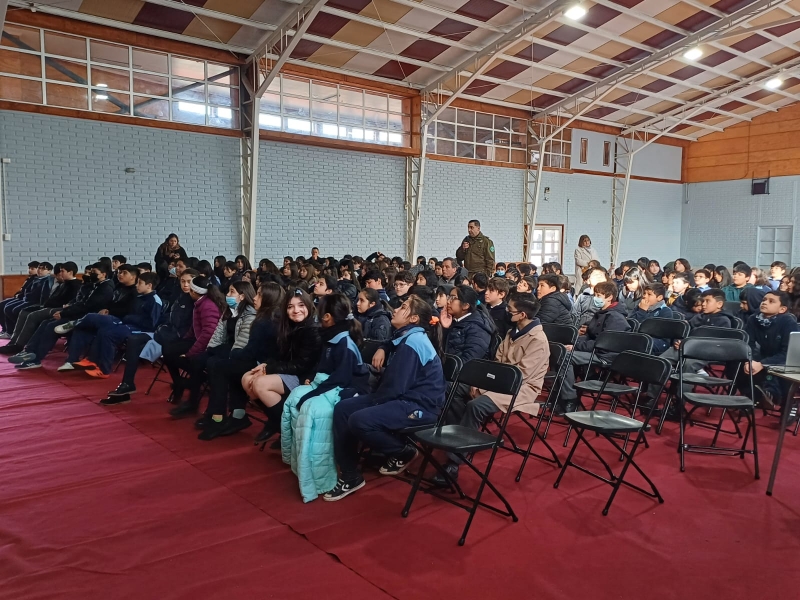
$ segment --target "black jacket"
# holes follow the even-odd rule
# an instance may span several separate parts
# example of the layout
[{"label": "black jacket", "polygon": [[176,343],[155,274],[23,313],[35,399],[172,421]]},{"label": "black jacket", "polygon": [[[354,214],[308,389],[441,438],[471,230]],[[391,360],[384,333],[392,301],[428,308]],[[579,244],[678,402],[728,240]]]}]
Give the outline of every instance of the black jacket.
[{"label": "black jacket", "polygon": [[191,329],[193,324],[194,301],[188,293],[182,293],[172,302],[166,323],[172,328],[179,338],[183,338]]},{"label": "black jacket", "polygon": [[506,310],[508,306],[506,302],[502,302],[494,307],[486,306],[498,332],[502,338],[505,338],[507,332],[512,326],[510,316]]},{"label": "black jacket", "polygon": [[64,308],[61,312],[61,317],[65,319],[72,320],[82,317],[89,313],[98,312],[104,309],[109,309],[115,291],[113,282],[109,279],[94,284],[91,291],[85,299],[80,301],[76,297],[76,301]]},{"label": "black jacket", "polygon": [[397,309],[406,301],[411,294],[408,293],[402,296],[396,295],[390,298],[389,304],[392,309]]},{"label": "black jacket", "polygon": [[351,281],[344,279],[338,280],[339,291],[345,295],[350,301],[352,306],[355,307],[358,294],[358,291],[355,285]]},{"label": "black jacket", "polygon": [[160,298],[171,305],[184,293],[181,290],[179,278],[175,277],[169,277],[162,280],[156,290]]},{"label": "black jacket", "polygon": [[798,323],[792,315],[785,313],[771,318],[766,323],[759,321],[758,316],[754,315],[748,318],[745,329],[749,336],[749,344],[752,350],[753,360],[766,365],[785,365],[790,333],[798,331]]},{"label": "black jacket", "polygon": [[690,326],[692,329],[703,326],[710,326],[730,328],[735,328],[736,324],[735,317],[728,313],[721,311],[721,312],[712,314],[698,313],[688,321]]},{"label": "black jacket", "polygon": [[356,314],[356,317],[361,324],[364,339],[383,341],[390,340],[392,336],[391,319],[390,313],[384,309],[382,305],[377,304],[362,314]]},{"label": "black jacket", "polygon": [[267,364],[267,372],[274,374],[296,375],[300,380],[301,384],[306,380],[314,377],[316,368],[322,349],[322,341],[319,327],[315,325],[305,325],[294,328],[288,338],[286,347],[281,349],[278,360]]},{"label": "black jacket", "polygon": [[267,318],[256,318],[251,325],[250,336],[247,343],[244,348],[232,350],[230,357],[245,360],[249,360],[255,364],[256,362],[269,364],[274,361],[279,359],[279,349],[277,343],[277,324],[275,320]]},{"label": "black jacket", "polygon": [[586,334],[579,337],[574,347],[575,351],[590,352],[593,350],[597,337],[602,333],[608,331],[629,331],[630,327],[626,318],[627,312],[624,304],[618,302],[613,304],[607,309],[598,311],[587,325]]},{"label": "black jacket", "polygon": [[118,286],[114,289],[111,302],[108,308],[109,314],[121,319],[134,311],[135,305],[135,301],[138,295],[136,284],[128,286]]},{"label": "black jacket", "polygon": [[572,310],[572,304],[567,296],[560,292],[556,291],[540,298],[540,309],[537,316],[542,323],[546,323],[562,325],[573,325]]},{"label": "black jacket", "polygon": [[446,331],[445,352],[460,357],[465,364],[470,360],[475,359],[495,358],[487,356],[495,328],[490,316],[482,311],[475,311],[459,321],[454,321]]},{"label": "black jacket", "polygon": [[185,262],[188,256],[185,250],[181,247],[175,250],[164,250],[163,253],[160,246],[154,257],[154,269],[158,275],[162,280],[169,277],[169,263],[172,261],[171,254],[179,254],[178,259],[183,260]]},{"label": "black jacket", "polygon": [[74,300],[82,286],[82,282],[77,279],[74,279],[62,282],[50,296],[44,304],[44,308],[60,308]]}]

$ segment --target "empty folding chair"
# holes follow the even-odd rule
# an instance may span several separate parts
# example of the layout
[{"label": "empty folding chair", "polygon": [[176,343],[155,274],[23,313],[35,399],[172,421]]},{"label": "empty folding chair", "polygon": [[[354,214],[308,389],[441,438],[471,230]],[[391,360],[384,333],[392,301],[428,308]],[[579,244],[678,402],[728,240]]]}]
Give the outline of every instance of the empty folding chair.
[{"label": "empty folding chair", "polygon": [[[577,437],[554,485],[558,487],[568,467],[572,466],[613,487],[612,492],[602,512],[606,516],[621,484],[634,489],[663,503],[663,499],[655,485],[633,458],[639,446],[645,439],[645,430],[654,410],[651,406],[643,421],[610,411],[600,410],[582,411],[566,414],[565,419],[576,429]],[[635,391],[637,400],[644,388],[649,385],[656,385],[660,392],[667,380],[672,365],[665,359],[638,352],[625,351],[615,357],[603,382],[605,386],[613,375],[623,380],[636,382]],[[608,463],[592,445],[585,434],[588,430],[604,438],[619,452],[624,461],[619,475],[615,475]],[[573,462],[574,453],[580,443],[585,444],[604,467],[608,474],[607,478]],[[624,480],[630,466],[634,467],[650,486],[650,491]],[[629,453],[619,444],[617,438],[623,436],[635,435],[635,439]],[[601,388],[601,395],[605,391]]]},{"label": "empty folding chair", "polygon": [[[566,325],[543,323],[542,327],[549,342],[554,342],[566,346],[573,347],[578,338],[579,333],[577,327]],[[546,438],[554,417],[554,411],[558,398],[558,394],[549,393],[547,402],[540,410],[540,416],[548,420],[543,433],[541,437]],[[545,377],[544,387],[551,392],[556,381],[560,385],[565,371],[570,365],[569,359],[570,359],[574,350],[568,350],[561,371],[556,371],[550,370]]]},{"label": "empty folding chair", "polygon": [[[733,368],[734,373],[728,384],[720,387],[728,389],[720,393],[706,393],[684,392],[680,394],[680,441],[679,446],[681,466],[681,471],[685,471],[685,452],[733,456],[737,455],[743,460],[746,454],[753,454],[755,465],[755,479],[759,479],[759,473],[753,387],[751,350],[747,342],[741,340],[688,337],[681,346],[682,360],[698,360],[710,362],[726,363]],[[699,408],[721,408],[723,412],[722,418],[713,438],[711,445],[693,445],[685,443],[685,430],[686,420],[691,417],[692,412]],[[747,421],[747,427],[741,447],[717,447],[716,443],[724,416],[733,411],[740,413]],[[748,368],[745,373],[749,390],[749,396],[736,395],[735,381],[746,364]],[[753,440],[751,451],[747,449],[747,445],[751,431]],[[682,387],[684,376],[682,368],[679,372],[679,381]],[[692,407],[686,411],[687,404]]]},{"label": "empty folding chair", "polygon": [[[416,432],[411,435],[423,452],[424,458],[402,513],[403,518],[408,514],[429,462],[449,481],[455,483],[442,466],[432,455],[434,450],[441,450],[454,455],[480,478],[481,482],[475,497],[471,498],[465,494],[461,497],[469,502],[465,504],[430,489],[430,493],[469,512],[469,516],[458,545],[463,545],[478,507],[482,506],[504,516],[510,516],[515,523],[518,519],[509,503],[489,479],[492,467],[522,383],[522,372],[516,366],[484,360],[471,360],[462,368],[457,383],[500,394],[511,395],[510,405],[495,435],[458,425],[442,425],[443,419],[435,427]],[[480,501],[486,485],[490,488],[505,506],[505,511]],[[492,453],[483,471],[471,462],[472,455],[489,449]]]}]

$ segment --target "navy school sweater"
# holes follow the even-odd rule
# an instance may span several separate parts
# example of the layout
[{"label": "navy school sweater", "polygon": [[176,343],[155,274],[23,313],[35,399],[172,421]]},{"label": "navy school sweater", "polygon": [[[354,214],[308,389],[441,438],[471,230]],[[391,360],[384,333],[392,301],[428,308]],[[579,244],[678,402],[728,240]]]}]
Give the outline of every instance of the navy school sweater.
[{"label": "navy school sweater", "polygon": [[151,293],[134,297],[131,303],[131,312],[122,318],[123,323],[127,325],[132,331],[149,332],[154,332],[162,314],[163,304],[157,293],[153,291]]},{"label": "navy school sweater", "polygon": [[753,360],[766,365],[785,365],[790,333],[798,331],[798,323],[791,314],[785,313],[772,317],[765,321],[760,321],[757,315],[751,315],[746,324],[745,329],[749,336],[749,344],[752,350]]}]

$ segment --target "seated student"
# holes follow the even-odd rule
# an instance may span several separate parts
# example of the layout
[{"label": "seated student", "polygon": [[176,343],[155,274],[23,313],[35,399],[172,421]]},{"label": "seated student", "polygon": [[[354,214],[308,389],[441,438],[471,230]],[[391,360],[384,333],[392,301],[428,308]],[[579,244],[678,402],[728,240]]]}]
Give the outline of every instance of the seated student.
[{"label": "seated student", "polygon": [[111,259],[111,263],[113,272],[112,279],[116,286],[117,280],[117,272],[120,266],[127,263],[127,258],[123,255],[114,255]]},{"label": "seated student", "polygon": [[609,331],[630,331],[630,326],[627,321],[625,308],[618,300],[618,291],[616,286],[613,282],[605,281],[594,286],[594,304],[597,309],[590,322],[580,330],[580,336],[574,346],[566,346],[568,351],[574,350],[571,356],[571,365],[567,368],[555,414],[560,416],[568,412],[574,412],[577,407],[577,394],[574,386],[575,382],[575,372],[573,367],[588,365],[597,338],[601,333]]},{"label": "seated student", "polygon": [[538,319],[543,323],[549,323],[563,325],[573,325],[573,321],[571,312],[572,306],[567,295],[559,292],[559,276],[554,274],[547,274],[539,277],[537,291],[539,302]]},{"label": "seated student", "polygon": [[[209,386],[209,401],[204,418],[194,425],[205,430],[198,439],[208,440],[230,435],[249,427],[252,423],[246,413],[248,397],[242,386],[242,377],[258,364],[276,361],[280,357],[277,342],[277,325],[281,307],[284,303],[285,293],[278,283],[268,282],[261,286],[253,301],[253,307],[256,312],[255,318],[250,326],[249,336],[244,348],[238,348],[238,340],[228,358],[216,357],[209,359],[207,366]],[[218,427],[212,426],[211,421],[218,421],[220,416],[222,425]],[[238,336],[244,333],[240,330]]]},{"label": "seated student", "polygon": [[748,287],[753,287],[749,282],[752,273],[752,269],[745,263],[740,263],[733,267],[732,278],[732,283],[721,288],[727,302],[739,302],[741,291]]},{"label": "seated student", "polygon": [[371,340],[384,341],[391,339],[391,315],[384,307],[376,290],[375,289],[365,288],[359,293],[357,303],[357,313],[356,317],[360,324],[362,329],[363,338]]},{"label": "seated student", "polygon": [[505,277],[506,271],[506,264],[503,262],[499,262],[497,263],[496,264],[496,269],[494,274],[493,277],[498,277],[502,278]]},{"label": "seated student", "polygon": [[281,446],[283,463],[289,464],[298,478],[303,501],[309,502],[334,488],[337,480],[337,470],[334,462],[332,422],[335,405],[342,399],[367,393],[369,370],[362,360],[358,347],[362,340],[360,323],[352,315],[349,299],[339,293],[324,298],[320,303],[317,311],[324,348],[312,382],[297,387],[289,394],[282,413],[281,430]]},{"label": "seated student", "polygon": [[711,274],[708,270],[704,269],[698,269],[694,274],[694,280],[696,288],[702,292],[711,289],[710,283],[711,279]]},{"label": "seated student", "polygon": [[[664,303],[665,287],[660,283],[652,283],[645,286],[643,296],[638,306],[631,315],[632,318],[641,323],[650,318],[673,318],[673,311]],[[669,347],[670,339],[653,338],[653,343],[652,354],[659,355]]]},{"label": "seated student", "polygon": [[[29,307],[20,312],[9,344],[4,347],[0,348],[0,354],[13,355],[23,350],[24,346],[36,330],[41,322],[49,318],[60,309],[74,301],[83,284],[80,280],[76,279],[77,266],[72,260],[61,264],[61,268],[56,277],[59,284],[51,293],[41,307]],[[86,267],[91,274],[91,266]]]},{"label": "seated student", "polygon": [[691,287],[690,279],[688,273],[675,273],[672,279],[672,283],[670,287],[672,292],[667,300],[667,304],[672,310],[680,313],[688,319],[692,316],[692,312],[685,302],[684,296]]},{"label": "seated student", "polygon": [[334,408],[333,432],[335,457],[340,473],[336,486],[323,496],[325,501],[337,501],[365,486],[365,482],[359,470],[359,444],[363,443],[373,451],[390,457],[380,470],[381,474],[392,475],[402,473],[417,454],[413,446],[409,445],[405,436],[395,433],[409,426],[434,424],[444,404],[446,385],[439,355],[441,332],[434,320],[429,304],[412,294],[393,314],[392,322],[395,332],[389,348],[391,355],[387,362],[385,350],[378,350],[373,359],[373,367],[379,369],[386,365],[376,392],[342,400]]},{"label": "seated student", "polygon": [[[508,309],[513,325],[498,349],[496,361],[517,366],[523,373],[523,382],[514,405],[514,410],[537,416],[539,407],[537,403],[548,367],[550,354],[548,341],[537,315],[541,303],[531,294],[514,294],[509,300]],[[479,430],[487,419],[498,411],[508,412],[511,396],[487,392],[472,387],[470,391],[471,400],[466,404],[466,409],[461,418],[460,425]],[[450,460],[444,467],[453,479],[457,478],[460,461],[454,456],[449,456]],[[436,485],[447,485],[447,480],[439,473],[432,479]],[[558,278],[554,274],[541,277]]]},{"label": "seated student", "polygon": [[28,276],[21,288],[13,297],[0,301],[0,327],[4,328],[0,335],[0,339],[10,339],[12,331],[6,330],[4,312],[6,307],[14,304],[23,299],[25,294],[38,276],[38,271],[39,261],[32,261],[28,263]]},{"label": "seated student", "polygon": [[415,281],[414,275],[407,271],[402,271],[397,274],[394,283],[395,296],[389,302],[391,308],[396,309],[408,298],[410,289],[414,285]]},{"label": "seated student", "polygon": [[646,273],[637,266],[628,270],[624,276],[624,286],[619,292],[618,301],[623,304],[629,316],[634,312],[644,293],[644,288],[650,281]]},{"label": "seated student", "polygon": [[[478,298],[481,303],[485,303],[485,297],[489,279],[485,273],[481,272],[476,272],[472,278],[472,286],[478,294]],[[438,285],[429,286],[437,290]]]},{"label": "seated student", "polygon": [[193,269],[187,268],[180,277],[182,293],[171,305],[167,315],[163,314],[154,334],[146,333],[133,333],[127,338],[125,353],[125,369],[122,381],[115,390],[110,391],[105,399],[100,401],[100,404],[107,406],[129,402],[132,394],[136,393],[135,378],[139,365],[139,359],[143,358],[155,362],[164,353],[169,354],[171,345],[177,343],[182,344],[182,338],[190,332],[192,325],[194,299],[190,294],[191,282],[199,273]]},{"label": "seated student", "polygon": [[573,323],[579,327],[587,324],[598,310],[598,306],[595,301],[594,288],[600,283],[607,282],[607,276],[605,271],[601,268],[588,268],[582,275],[584,281],[586,286],[576,297],[572,308]]},{"label": "seated student", "polygon": [[486,306],[490,316],[494,322],[496,328],[501,337],[504,338],[512,324],[510,317],[506,309],[508,305],[505,300],[509,294],[510,286],[506,280],[498,277],[494,277],[489,280],[486,292]]},{"label": "seated student", "polygon": [[512,293],[516,293],[516,287],[521,279],[521,275],[519,271],[513,265],[506,270],[505,278],[508,282]]},{"label": "seated student", "polygon": [[21,352],[9,358],[9,362],[15,364],[17,369],[24,370],[41,368],[41,360],[54,348],[61,333],[56,332],[57,327],[70,323],[88,314],[103,311],[107,311],[115,295],[114,286],[110,279],[111,275],[111,268],[110,263],[98,262],[92,265],[91,274],[89,281],[91,288],[86,296],[69,304],[65,307],[53,313],[52,317],[42,321]]},{"label": "seated student", "polygon": [[[798,331],[798,324],[794,317],[787,313],[790,299],[786,292],[770,291],[764,297],[757,313],[749,317],[745,326],[752,352],[752,371],[754,385],[764,407],[771,409],[784,404],[783,400],[788,392],[788,385],[779,378],[769,375],[767,367],[785,365],[790,336],[792,332]],[[750,396],[748,372],[749,367],[745,364],[738,374],[736,385],[742,395]]]},{"label": "seated student", "polygon": [[776,261],[771,264],[770,269],[769,285],[774,290],[778,290],[782,279],[787,273],[787,265],[781,261]]},{"label": "seated student", "polygon": [[152,264],[147,262],[140,262],[135,265],[137,269],[138,269],[140,273],[151,272],[153,271]]},{"label": "seated student", "polygon": [[237,281],[241,280],[241,274],[237,270],[237,264],[232,261],[227,261],[223,267],[223,278],[220,282],[220,289],[228,289],[231,284]]},{"label": "seated student", "polygon": [[615,283],[620,291],[621,293],[625,283],[623,267],[617,267],[614,271],[614,275],[611,280],[611,281]]},{"label": "seated student", "polygon": [[[172,394],[170,400],[179,405],[169,412],[176,419],[196,413],[199,403],[199,394],[195,392],[199,387],[198,381],[207,360],[207,348],[223,315],[229,313],[225,297],[216,285],[203,276],[198,276],[191,281],[189,293],[194,301],[192,322],[192,326],[182,339],[164,348],[163,361],[172,378]],[[188,385],[192,385],[194,393],[188,401],[182,401],[183,394]],[[181,369],[190,376],[185,379],[181,374]]]},{"label": "seated student", "polygon": [[537,278],[532,276],[523,276],[518,283],[516,289],[517,293],[525,293],[536,294],[538,282]]},{"label": "seated student", "polygon": [[37,275],[30,286],[25,292],[22,298],[18,301],[7,304],[3,310],[4,322],[3,326],[4,330],[12,334],[16,325],[19,314],[25,309],[40,309],[49,296],[54,280],[52,273],[53,265],[46,261],[42,261],[37,268]]},{"label": "seated student", "polygon": [[572,284],[570,278],[563,274],[557,275],[558,281],[558,291],[566,296],[569,301],[571,306],[574,306],[573,291]]},{"label": "seated student", "polygon": [[363,278],[363,284],[365,288],[369,288],[375,290],[378,294],[381,301],[388,303],[390,299],[385,288],[386,288],[386,278],[384,274],[377,270],[370,270]]},{"label": "seated student", "polygon": [[[109,315],[91,314],[78,321],[71,337],[67,362],[58,371],[71,370],[78,366],[84,369],[87,375],[97,378],[107,378],[111,372],[117,348],[134,333],[154,332],[162,313],[162,302],[154,290],[158,282],[158,276],[151,272],[139,275],[136,285],[137,294],[130,313],[122,317]],[[121,268],[119,273],[121,277],[124,272]],[[124,285],[120,279],[120,287]]]},{"label": "seated student", "polygon": [[315,308],[310,296],[302,290],[296,289],[285,297],[278,323],[278,335],[277,342],[279,354],[277,360],[256,366],[242,377],[242,386],[249,396],[264,405],[264,410],[268,418],[262,430],[255,439],[256,444],[264,442],[280,431],[284,403],[291,391],[314,376],[314,370],[322,350],[322,341],[319,328],[315,321]]},{"label": "seated student", "polygon": [[424,270],[417,273],[416,274],[415,284],[431,288],[435,290],[438,285],[438,278],[433,271],[429,270]]}]

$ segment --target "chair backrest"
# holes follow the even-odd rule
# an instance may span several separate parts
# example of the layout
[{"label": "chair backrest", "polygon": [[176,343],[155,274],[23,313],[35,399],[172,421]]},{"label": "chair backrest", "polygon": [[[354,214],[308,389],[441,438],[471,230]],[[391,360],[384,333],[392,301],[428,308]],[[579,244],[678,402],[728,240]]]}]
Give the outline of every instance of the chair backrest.
[{"label": "chair backrest", "polygon": [[672,368],[669,361],[660,357],[633,351],[624,351],[615,357],[610,367],[610,371],[632,380],[650,385],[664,385],[668,379]]},{"label": "chair backrest", "polygon": [[685,321],[687,320],[684,314],[676,310],[672,310],[672,318],[676,320],[680,320]]},{"label": "chair backrest", "polygon": [[737,317],[734,316],[733,318],[736,330],[743,330],[744,328],[744,322],[741,318]]},{"label": "chair backrest", "polygon": [[631,332],[638,332],[640,329],[640,324],[637,320],[630,318],[626,318],[626,320],[631,329]]},{"label": "chair backrest", "polygon": [[515,396],[521,387],[522,379],[522,374],[519,368],[508,364],[485,360],[473,359],[466,363],[461,370],[457,382],[473,387],[488,391]]},{"label": "chair backrest", "polygon": [[492,336],[488,351],[488,360],[496,360],[497,352],[503,340],[502,336],[499,333],[495,332]]},{"label": "chair backrest", "polygon": [[558,372],[566,357],[567,351],[564,345],[560,343],[551,341],[549,344],[550,357],[549,358],[549,370]]},{"label": "chair backrest", "polygon": [[361,345],[360,350],[363,362],[368,364],[372,362],[373,357],[377,350],[381,348],[384,342],[376,340],[365,339]]},{"label": "chair backrest", "polygon": [[748,335],[744,330],[721,327],[709,326],[700,326],[691,330],[688,337],[693,338],[698,337],[722,339],[732,339],[748,341]]},{"label": "chair backrest", "polygon": [[685,338],[689,333],[690,328],[687,322],[670,318],[651,318],[642,322],[640,326],[639,333],[647,334],[654,338],[676,340]]},{"label": "chair backrest", "polygon": [[724,311],[732,315],[734,315],[741,309],[740,302],[726,301],[723,305],[723,311]]},{"label": "chair backrest", "polygon": [[570,325],[564,325],[548,323],[543,323],[542,326],[544,332],[549,342],[555,342],[564,345],[574,345],[578,337],[578,328]]},{"label": "chair backrest", "polygon": [[594,346],[595,351],[602,351],[612,353],[619,353],[628,350],[645,353],[650,353],[652,348],[652,339],[649,335],[640,333],[629,332],[608,331],[610,332],[603,332],[598,336]]},{"label": "chair backrest", "polygon": [[746,341],[739,339],[713,338],[702,337],[689,337],[681,343],[681,352],[684,359],[694,359],[712,362],[742,362],[751,360],[751,349]]},{"label": "chair backrest", "polygon": [[463,366],[463,362],[457,355],[445,354],[442,361],[444,375],[445,381],[452,383],[456,382]]}]

